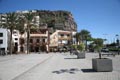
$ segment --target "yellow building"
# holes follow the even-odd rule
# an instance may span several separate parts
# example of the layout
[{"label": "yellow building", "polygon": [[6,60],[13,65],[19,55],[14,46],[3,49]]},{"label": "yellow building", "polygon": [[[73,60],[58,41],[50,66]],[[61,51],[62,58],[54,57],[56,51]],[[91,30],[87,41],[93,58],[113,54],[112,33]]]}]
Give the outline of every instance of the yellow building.
[{"label": "yellow building", "polygon": [[71,45],[72,37],[72,32],[68,31],[59,30],[55,30],[57,31],[55,32],[51,35],[50,36],[50,45],[49,46],[51,51],[59,51],[59,48],[65,48],[66,46],[66,48]]}]

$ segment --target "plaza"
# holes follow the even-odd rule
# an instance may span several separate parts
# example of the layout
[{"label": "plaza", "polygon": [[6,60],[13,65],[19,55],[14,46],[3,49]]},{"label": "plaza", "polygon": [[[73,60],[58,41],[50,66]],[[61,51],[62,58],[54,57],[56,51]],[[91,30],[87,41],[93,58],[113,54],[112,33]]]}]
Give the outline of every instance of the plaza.
[{"label": "plaza", "polygon": [[65,0],[36,0],[38,1],[32,0],[0,0],[0,80],[120,80],[120,21],[120,0],[91,0],[69,0],[71,1]]},{"label": "plaza", "polygon": [[70,55],[70,53],[69,52],[63,53],[55,52],[57,53],[47,53],[49,54],[43,53],[40,54],[36,53],[26,54],[10,55],[4,56],[0,56],[0,80],[84,80],[82,79],[87,80],[120,80],[120,65],[119,63],[120,59],[120,55],[112,56],[107,56],[105,55],[101,57],[104,57],[112,59],[113,63],[113,71],[111,72],[95,72],[92,68],[92,58],[98,58],[98,54],[96,53],[86,53],[86,58],[84,59],[77,59],[77,56],[75,55]]}]

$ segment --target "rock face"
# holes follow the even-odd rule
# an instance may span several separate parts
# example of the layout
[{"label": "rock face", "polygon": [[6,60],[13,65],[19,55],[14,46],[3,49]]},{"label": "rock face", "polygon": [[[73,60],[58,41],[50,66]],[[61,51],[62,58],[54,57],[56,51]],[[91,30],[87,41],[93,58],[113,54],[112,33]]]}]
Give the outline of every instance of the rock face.
[{"label": "rock face", "polygon": [[41,19],[42,24],[43,23],[47,23],[48,27],[53,27],[56,31],[56,29],[63,30],[69,30],[67,31],[71,30],[76,31],[77,30],[77,26],[75,22],[71,13],[67,11],[44,11],[38,10],[37,12]]},{"label": "rock face", "polygon": [[[36,26],[32,26],[35,28],[36,27],[40,27],[40,25],[45,24],[47,25],[51,32],[51,33],[55,31],[55,30],[59,30],[72,31],[77,31],[77,26],[74,20],[73,16],[70,12],[66,11],[59,10],[57,11],[41,10],[27,10],[23,11],[19,11],[13,12],[17,14],[18,18],[23,18],[24,21],[24,14],[28,13],[32,13],[34,17],[33,20],[33,22],[32,23]],[[7,18],[7,14],[0,14],[0,22],[6,23],[8,22],[5,22]],[[19,22],[21,22],[20,20]]]}]

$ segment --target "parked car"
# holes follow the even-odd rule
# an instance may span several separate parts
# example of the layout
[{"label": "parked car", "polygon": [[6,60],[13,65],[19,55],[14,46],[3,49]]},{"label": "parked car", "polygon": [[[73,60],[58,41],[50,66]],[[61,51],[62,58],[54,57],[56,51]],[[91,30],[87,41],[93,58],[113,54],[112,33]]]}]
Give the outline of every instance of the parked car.
[{"label": "parked car", "polygon": [[109,52],[109,49],[107,48],[103,48],[102,47],[101,52]]},{"label": "parked car", "polygon": [[89,51],[90,52],[94,52],[94,49],[90,48]]}]

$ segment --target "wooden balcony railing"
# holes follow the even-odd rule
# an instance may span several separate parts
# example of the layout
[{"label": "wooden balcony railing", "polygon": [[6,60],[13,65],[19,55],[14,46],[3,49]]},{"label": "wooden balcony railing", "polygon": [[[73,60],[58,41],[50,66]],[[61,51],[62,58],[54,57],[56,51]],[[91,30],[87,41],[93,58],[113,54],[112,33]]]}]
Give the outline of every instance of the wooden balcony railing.
[{"label": "wooden balcony railing", "polygon": [[71,40],[71,37],[60,37],[57,39],[62,40]]}]

